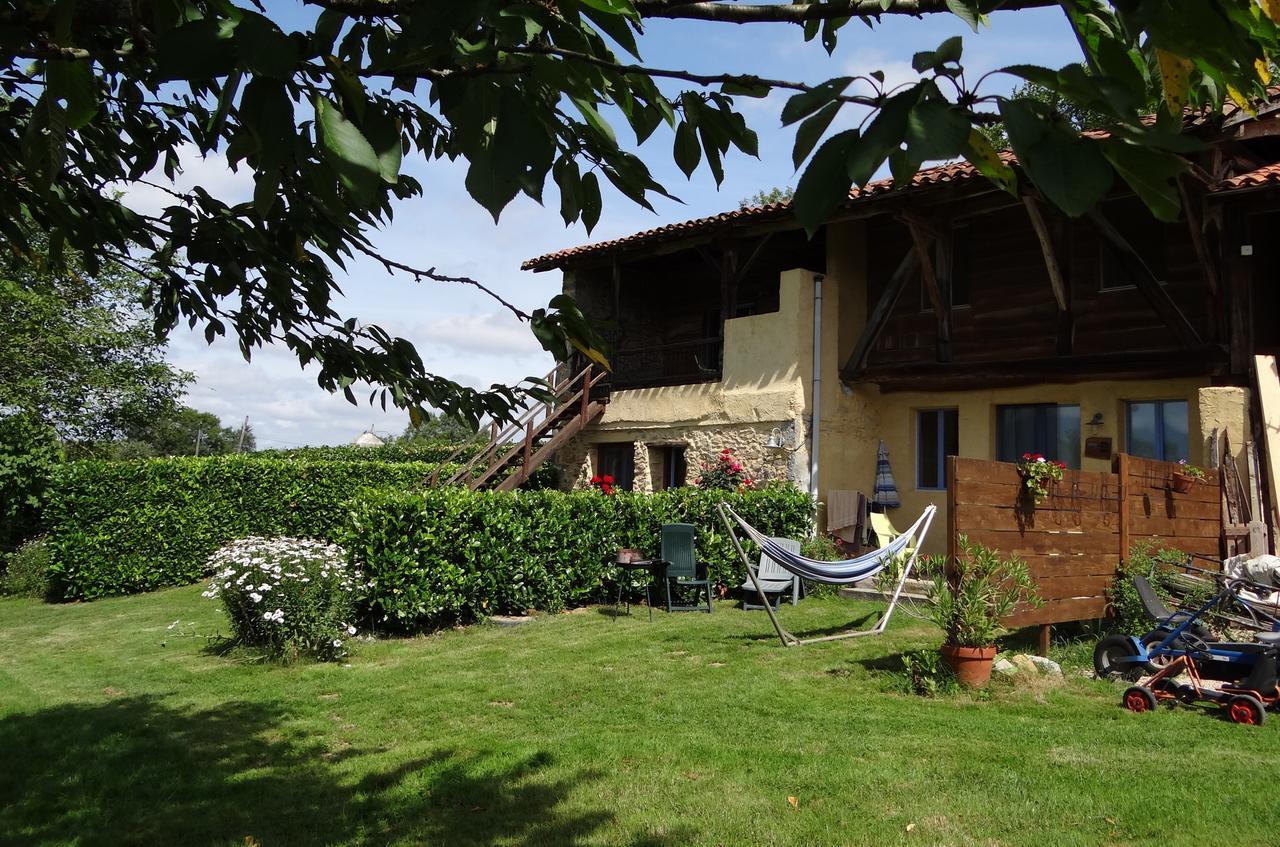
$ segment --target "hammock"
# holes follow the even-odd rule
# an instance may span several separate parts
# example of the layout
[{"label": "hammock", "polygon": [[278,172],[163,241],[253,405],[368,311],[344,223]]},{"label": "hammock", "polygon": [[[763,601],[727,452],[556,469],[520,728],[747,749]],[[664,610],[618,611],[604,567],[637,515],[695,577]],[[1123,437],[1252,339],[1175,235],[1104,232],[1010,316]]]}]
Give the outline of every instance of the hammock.
[{"label": "hammock", "polygon": [[[783,644],[787,646],[879,634],[884,631],[901,595],[904,586],[917,559],[920,547],[929,529],[937,509],[929,504],[914,524],[886,546],[851,559],[833,562],[810,559],[784,549],[749,524],[723,501],[717,507],[730,533],[730,537],[758,593]],[[907,558],[886,612],[872,629],[807,639],[801,639],[782,628],[768,602],[734,530],[734,523],[767,555],[785,569],[803,578],[826,584],[847,585],[872,578],[904,554]]]}]

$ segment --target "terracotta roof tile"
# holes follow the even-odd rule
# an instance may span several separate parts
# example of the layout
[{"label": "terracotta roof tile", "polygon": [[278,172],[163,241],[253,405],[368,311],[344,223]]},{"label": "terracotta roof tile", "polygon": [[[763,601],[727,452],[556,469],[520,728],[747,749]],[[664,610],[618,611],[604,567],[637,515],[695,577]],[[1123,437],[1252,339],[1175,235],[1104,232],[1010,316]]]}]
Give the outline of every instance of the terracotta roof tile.
[{"label": "terracotta roof tile", "polygon": [[[521,266],[522,270],[542,271],[561,267],[569,260],[607,254],[620,249],[670,241],[711,231],[723,226],[746,222],[754,222],[791,217],[791,202],[786,202],[739,209],[710,216],[662,226],[612,240],[563,249],[525,261]],[[898,190],[904,191],[964,181],[979,175],[977,170],[965,160],[921,170],[913,177],[910,185]],[[894,191],[892,178],[869,182],[865,187],[850,189],[848,204],[875,196],[885,195]],[[1016,161],[1012,153],[1006,151],[1000,154],[1003,161],[1012,164]]]},{"label": "terracotta roof tile", "polygon": [[1211,190],[1216,193],[1246,188],[1260,187],[1270,185],[1280,185],[1280,163],[1272,163],[1252,171],[1223,180],[1215,185]]}]

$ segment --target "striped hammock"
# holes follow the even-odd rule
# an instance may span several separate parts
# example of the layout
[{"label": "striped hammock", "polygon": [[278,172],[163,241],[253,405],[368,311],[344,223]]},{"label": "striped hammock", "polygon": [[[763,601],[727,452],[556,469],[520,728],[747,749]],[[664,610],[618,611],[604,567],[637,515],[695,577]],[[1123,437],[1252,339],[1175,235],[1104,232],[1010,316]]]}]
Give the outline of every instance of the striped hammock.
[{"label": "striped hammock", "polygon": [[[879,634],[885,630],[911,573],[936,512],[936,506],[928,505],[916,522],[886,546],[849,560],[826,562],[807,558],[783,548],[750,525],[727,504],[722,502],[717,507],[730,534],[730,538],[783,645],[792,646]],[[773,560],[785,569],[805,579],[828,584],[842,585],[860,582],[875,576],[900,557],[906,557],[886,611],[875,626],[868,630],[848,631],[817,637],[801,638],[784,629],[774,612],[734,530],[734,523]]]},{"label": "striped hammock", "polygon": [[806,579],[825,584],[842,585],[860,582],[875,576],[910,547],[915,549],[925,534],[920,531],[936,510],[935,505],[928,506],[917,521],[908,529],[886,546],[850,559],[832,562],[810,559],[784,549],[748,523],[726,504],[724,508],[750,539],[762,549],[764,553],[787,570]]}]

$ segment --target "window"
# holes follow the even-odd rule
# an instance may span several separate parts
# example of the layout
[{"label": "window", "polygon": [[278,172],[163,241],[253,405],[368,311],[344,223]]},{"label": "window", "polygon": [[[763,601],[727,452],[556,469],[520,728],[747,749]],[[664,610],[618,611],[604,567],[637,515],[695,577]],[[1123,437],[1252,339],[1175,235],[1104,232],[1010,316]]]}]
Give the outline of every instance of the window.
[{"label": "window", "polygon": [[1025,453],[1039,453],[1050,459],[1064,462],[1069,468],[1078,469],[1080,465],[1080,407],[1075,405],[1035,404],[1031,405],[1009,405],[997,407],[997,457],[1000,461],[1017,462]]},{"label": "window", "polygon": [[945,457],[958,454],[958,411],[954,409],[933,409],[917,411],[917,474],[916,485],[918,489],[942,489],[946,488],[945,467]]},{"label": "window", "polygon": [[1175,461],[1188,458],[1189,448],[1188,403],[1181,400],[1132,402],[1126,403],[1126,452],[1136,456],[1165,461]]},{"label": "window", "polygon": [[611,475],[615,481],[615,487],[624,490],[632,490],[634,485],[635,460],[633,442],[607,443],[597,445],[597,461],[596,473],[600,476]]},{"label": "window", "polygon": [[[1135,250],[1155,278],[1163,283],[1168,277],[1165,250],[1166,227],[1138,200],[1108,204],[1106,212],[1108,220]],[[1136,286],[1138,275],[1144,274],[1132,256],[1122,252],[1100,235],[1100,289],[1105,290],[1126,289]]]}]

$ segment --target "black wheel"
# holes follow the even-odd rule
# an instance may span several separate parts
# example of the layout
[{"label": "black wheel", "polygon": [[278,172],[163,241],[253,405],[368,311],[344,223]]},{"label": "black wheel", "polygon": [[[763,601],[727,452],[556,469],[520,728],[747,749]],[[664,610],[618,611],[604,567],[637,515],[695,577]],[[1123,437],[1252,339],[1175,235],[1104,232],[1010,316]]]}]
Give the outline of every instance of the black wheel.
[{"label": "black wheel", "polygon": [[1266,712],[1263,704],[1259,699],[1251,695],[1235,695],[1228,700],[1226,708],[1228,716],[1234,723],[1252,725],[1260,725],[1265,721]]},{"label": "black wheel", "polygon": [[1123,706],[1130,711],[1137,713],[1143,713],[1156,710],[1157,698],[1152,690],[1143,686],[1132,686],[1125,691],[1121,701]]},{"label": "black wheel", "polygon": [[1117,634],[1105,637],[1098,642],[1094,652],[1094,665],[1097,676],[1104,679],[1122,679],[1134,681],[1140,678],[1147,669],[1145,663],[1128,658],[1134,656],[1135,648],[1132,640],[1126,636]]}]

